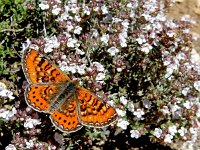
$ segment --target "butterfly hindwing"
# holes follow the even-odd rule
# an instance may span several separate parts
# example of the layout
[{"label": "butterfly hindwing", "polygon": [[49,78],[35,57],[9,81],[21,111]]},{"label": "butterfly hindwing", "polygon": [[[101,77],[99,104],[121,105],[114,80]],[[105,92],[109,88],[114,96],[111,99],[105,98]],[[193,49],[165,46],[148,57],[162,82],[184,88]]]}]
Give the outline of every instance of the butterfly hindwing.
[{"label": "butterfly hindwing", "polygon": [[52,84],[46,85],[35,84],[31,84],[27,86],[25,92],[25,99],[28,105],[34,109],[41,112],[46,112],[46,114],[49,110],[49,106],[50,107],[52,102],[56,100],[59,95],[59,92],[62,91],[63,86],[56,85]]},{"label": "butterfly hindwing", "polygon": [[88,126],[97,127],[103,127],[108,125],[117,120],[117,114],[114,108],[108,104],[88,90],[84,88],[78,87],[77,90],[77,95],[78,107],[79,115],[81,123]]},{"label": "butterfly hindwing", "polygon": [[56,110],[55,112],[50,115],[50,118],[52,122],[57,128],[63,132],[68,132],[68,133],[77,131],[78,130],[82,128],[82,126],[80,122],[79,121],[77,111],[77,105],[76,100],[66,100],[66,103],[63,104],[60,109]]}]

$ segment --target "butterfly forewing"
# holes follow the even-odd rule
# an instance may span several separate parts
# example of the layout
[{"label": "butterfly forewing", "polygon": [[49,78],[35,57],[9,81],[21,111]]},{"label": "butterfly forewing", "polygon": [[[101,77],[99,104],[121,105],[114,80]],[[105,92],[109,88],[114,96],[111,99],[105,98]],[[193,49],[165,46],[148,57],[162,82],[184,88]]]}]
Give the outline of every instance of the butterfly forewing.
[{"label": "butterfly forewing", "polygon": [[27,50],[25,50],[23,55],[22,64],[23,70],[27,79],[29,82],[30,83],[41,83],[54,82],[56,83],[61,82],[65,82],[70,80],[70,78],[58,68],[46,58],[40,54],[35,50],[31,49]]}]

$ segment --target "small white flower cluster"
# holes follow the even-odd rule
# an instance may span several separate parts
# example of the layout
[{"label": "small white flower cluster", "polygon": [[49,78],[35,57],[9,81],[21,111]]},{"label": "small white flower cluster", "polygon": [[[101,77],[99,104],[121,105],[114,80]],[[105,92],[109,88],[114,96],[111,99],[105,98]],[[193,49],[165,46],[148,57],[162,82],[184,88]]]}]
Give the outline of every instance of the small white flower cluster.
[{"label": "small white flower cluster", "polygon": [[52,52],[54,48],[57,49],[55,48],[59,48],[60,44],[60,43],[55,35],[51,37],[45,37],[45,46],[44,51],[45,53]]},{"label": "small white flower cluster", "polygon": [[[61,58],[63,58],[63,61],[59,61],[58,63],[61,70],[65,72],[70,72],[74,74],[75,73],[80,73],[78,74],[83,75],[87,72],[86,71],[87,66],[86,68],[85,58],[79,60],[78,63],[78,64],[75,62],[71,62],[70,59],[66,58],[66,55],[65,55]],[[68,47],[72,47],[77,46],[77,47],[79,46],[76,42],[78,41],[76,40],[75,39],[73,44],[73,39],[71,38],[67,40],[71,43],[67,43]],[[76,54],[83,55],[86,53],[78,48],[74,48],[76,49]]]},{"label": "small white flower cluster", "polygon": [[13,107],[12,110],[0,109],[0,117],[5,119],[8,120],[16,114],[17,112],[15,107]]},{"label": "small white flower cluster", "polygon": [[17,150],[15,146],[13,144],[9,144],[9,145],[5,147],[5,150]]},{"label": "small white flower cluster", "polygon": [[48,1],[42,0],[40,4],[39,3],[39,7],[43,10],[48,10],[49,8],[49,4],[46,2]]},{"label": "small white flower cluster", "polygon": [[[168,128],[168,134],[165,135],[164,142],[168,143],[172,143],[172,141],[174,137],[174,135],[175,137],[177,133],[178,134],[182,137],[184,138],[182,139],[187,139],[185,136],[186,133],[188,132],[186,128],[182,127],[180,129],[176,129],[178,128],[174,125],[170,126]],[[160,135],[162,133],[160,130]]]},{"label": "small white flower cluster", "polygon": [[13,96],[13,92],[12,92],[6,88],[6,85],[4,83],[0,82],[0,97],[9,97],[7,98],[12,99],[16,98]]},{"label": "small white flower cluster", "polygon": [[128,34],[129,20],[125,19],[127,20],[123,20],[122,23],[123,28],[122,29],[120,34],[119,32],[119,37],[118,35],[121,47],[127,47],[127,42]]},{"label": "small white flower cluster", "polygon": [[112,47],[108,49],[107,52],[110,53],[111,56],[115,56],[118,52],[119,54],[119,49],[115,47]]},{"label": "small white flower cluster", "polygon": [[162,130],[159,128],[155,128],[153,134],[156,138],[160,138],[162,134]]},{"label": "small white flower cluster", "polygon": [[141,117],[145,114],[143,109],[138,108],[135,112],[134,110],[133,116],[134,115],[138,118],[136,119],[142,120],[145,118]]},{"label": "small white flower cluster", "polygon": [[124,130],[126,130],[128,125],[130,124],[126,119],[122,118],[120,118],[119,120],[118,118],[117,125],[117,126],[123,129]]},{"label": "small white flower cluster", "polygon": [[169,80],[170,80],[173,78],[173,74],[176,70],[177,72],[180,66],[180,61],[185,59],[186,58],[185,54],[181,53],[177,54],[174,58],[174,56],[170,56],[170,53],[166,51],[164,52],[163,53],[163,58],[162,56],[165,67],[166,65],[167,67],[165,77],[166,78]]},{"label": "small white flower cluster", "polygon": [[108,45],[109,38],[109,34],[103,34],[100,39],[100,40],[103,44]]},{"label": "small white flower cluster", "polygon": [[67,46],[70,48],[77,48],[81,45],[77,42],[79,41],[75,38],[72,38],[70,37],[67,42]]},{"label": "small white flower cluster", "polygon": [[24,125],[25,128],[29,128],[30,129],[37,125],[41,124],[41,122],[37,119],[27,118],[29,119],[25,120]]},{"label": "small white flower cluster", "polygon": [[131,130],[130,133],[132,138],[134,138],[138,139],[141,135],[139,131],[137,130]]},{"label": "small white flower cluster", "polygon": [[32,149],[34,147],[34,143],[35,141],[31,139],[29,141],[26,139],[25,138],[26,149]]},{"label": "small white flower cluster", "polygon": [[98,62],[93,62],[92,65],[94,65],[97,69],[98,73],[95,79],[97,82],[103,83],[105,78],[106,71],[103,65]]},{"label": "small white flower cluster", "polygon": [[52,14],[57,15],[60,13],[61,9],[62,8],[60,8],[56,5],[54,5],[52,10]]},{"label": "small white flower cluster", "polygon": [[195,81],[194,84],[194,88],[198,91],[200,92],[200,79],[199,81]]}]

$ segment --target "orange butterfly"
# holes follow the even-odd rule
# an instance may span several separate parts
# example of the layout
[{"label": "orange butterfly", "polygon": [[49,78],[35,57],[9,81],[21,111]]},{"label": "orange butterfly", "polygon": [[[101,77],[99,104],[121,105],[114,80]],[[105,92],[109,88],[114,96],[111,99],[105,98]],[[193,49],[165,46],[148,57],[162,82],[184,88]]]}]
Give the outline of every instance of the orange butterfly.
[{"label": "orange butterfly", "polygon": [[64,132],[74,132],[82,128],[83,125],[87,126],[100,128],[106,126],[107,126],[117,120],[117,114],[114,108],[109,105],[101,99],[88,90],[77,85],[75,81],[71,80],[69,77],[46,58],[35,50],[30,48],[30,49],[24,51],[22,62],[22,67],[26,78],[29,84],[26,88],[25,93],[25,99],[27,104],[32,108],[37,111],[46,113],[50,114],[50,118],[53,124],[60,130]]}]

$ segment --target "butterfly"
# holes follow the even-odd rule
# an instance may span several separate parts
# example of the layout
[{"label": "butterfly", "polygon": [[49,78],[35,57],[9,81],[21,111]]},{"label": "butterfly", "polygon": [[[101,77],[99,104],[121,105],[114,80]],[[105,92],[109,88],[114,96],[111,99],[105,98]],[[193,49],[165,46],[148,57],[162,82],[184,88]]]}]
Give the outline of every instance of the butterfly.
[{"label": "butterfly", "polygon": [[63,132],[68,132],[66,133],[74,132],[80,129],[85,126],[100,128],[107,126],[116,121],[118,117],[115,109],[93,93],[89,90],[79,86],[77,82],[70,79],[66,73],[62,71],[54,64],[44,56],[37,51],[33,48],[29,48],[24,50],[22,60],[22,68],[28,83],[24,93],[26,103],[32,108],[37,111],[49,114],[50,119],[53,125]]}]

